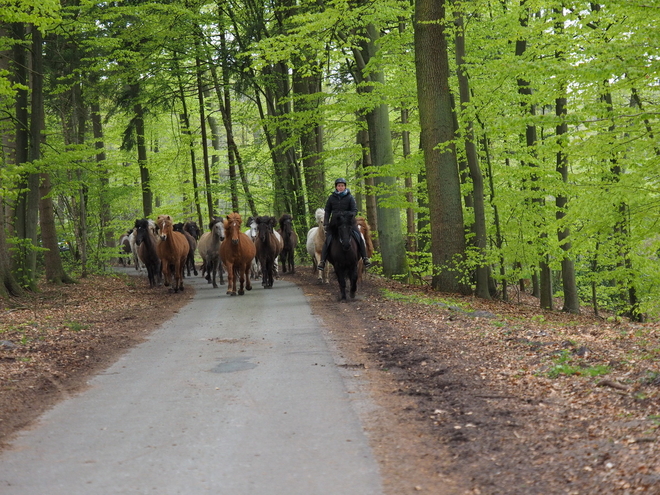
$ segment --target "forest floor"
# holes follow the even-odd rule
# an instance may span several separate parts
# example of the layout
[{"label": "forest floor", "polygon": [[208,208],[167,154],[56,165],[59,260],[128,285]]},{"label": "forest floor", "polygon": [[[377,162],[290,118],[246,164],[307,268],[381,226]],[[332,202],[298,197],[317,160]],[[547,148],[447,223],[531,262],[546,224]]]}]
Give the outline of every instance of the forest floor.
[{"label": "forest floor", "polygon": [[[299,285],[322,321],[344,367],[359,377],[375,407],[366,414],[365,423],[389,495],[415,494],[607,494],[660,493],[660,324],[641,324],[615,318],[606,319],[539,309],[537,299],[517,293],[513,302],[489,301],[434,292],[424,287],[404,285],[369,274],[359,287],[356,300],[339,303],[337,282],[320,286],[309,266],[299,266],[295,275],[285,273],[282,277]],[[194,293],[171,294],[163,287],[150,291],[146,278],[93,276],[68,286],[41,285],[40,292],[16,299],[2,300],[0,323],[0,441],[5,448],[14,433],[27,426],[54,403],[83,389],[88,378],[108,365],[178,311]]]}]

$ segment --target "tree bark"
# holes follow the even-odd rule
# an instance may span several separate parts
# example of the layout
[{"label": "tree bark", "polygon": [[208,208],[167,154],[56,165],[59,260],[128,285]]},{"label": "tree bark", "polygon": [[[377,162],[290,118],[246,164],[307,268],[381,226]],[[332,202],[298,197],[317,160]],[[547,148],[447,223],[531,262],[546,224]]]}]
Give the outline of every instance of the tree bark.
[{"label": "tree bark", "polygon": [[[398,209],[388,208],[382,206],[383,201],[393,193],[388,192],[396,186],[396,178],[389,176],[378,174],[374,178],[374,187],[377,198],[376,214],[377,218],[378,243],[382,257],[383,274],[387,277],[399,276],[408,274],[408,269],[405,248],[405,238],[402,234],[401,218]],[[370,109],[366,113],[371,163],[373,170],[377,172],[394,161],[389,118],[389,108],[387,104],[383,103]],[[373,91],[375,85],[384,85],[385,81],[384,74],[380,68],[371,71],[367,75],[366,68],[367,64],[376,56],[379,49],[378,42],[379,35],[374,25],[368,25],[366,31],[367,41],[363,42],[360,50],[355,49],[354,53],[357,66],[356,76],[358,83],[368,83],[360,87],[362,92],[368,93]]]},{"label": "tree bark", "polygon": [[[487,237],[483,177],[479,163],[474,133],[474,126],[471,118],[465,118],[465,147],[467,164],[473,188],[472,189],[473,204],[475,221],[474,226],[474,244],[477,250],[478,259],[476,269],[476,296],[485,299],[491,299],[489,288],[489,269],[486,259]],[[456,61],[459,86],[460,104],[459,115],[470,103],[470,88],[464,60],[465,52],[464,27],[462,13],[455,10],[454,15],[457,29],[455,39]]]},{"label": "tree bark", "polygon": [[421,134],[421,145],[424,155],[428,192],[431,229],[431,250],[434,269],[432,284],[433,288],[444,292],[463,293],[467,291],[462,279],[460,264],[463,260],[465,249],[465,240],[459,174],[453,142],[454,138],[449,82],[450,73],[447,44],[444,28],[446,0],[415,0],[415,60]]}]

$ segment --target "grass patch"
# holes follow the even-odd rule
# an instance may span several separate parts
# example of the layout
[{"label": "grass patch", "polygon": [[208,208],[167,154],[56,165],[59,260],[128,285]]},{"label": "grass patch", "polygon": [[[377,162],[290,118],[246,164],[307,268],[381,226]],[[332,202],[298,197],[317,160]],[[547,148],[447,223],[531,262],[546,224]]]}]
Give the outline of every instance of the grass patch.
[{"label": "grass patch", "polygon": [[403,294],[386,289],[382,289],[382,295],[387,299],[407,303],[414,303],[438,306],[449,308],[457,308],[466,311],[472,310],[469,306],[462,302],[459,302],[455,300],[427,297],[423,297],[417,294]]},{"label": "grass patch", "polygon": [[550,378],[557,378],[562,375],[569,376],[573,376],[573,375],[594,377],[608,374],[610,371],[610,366],[600,364],[593,366],[586,366],[582,363],[574,363],[574,357],[570,351],[564,349],[558,356],[553,359],[554,364],[547,372],[547,376]]}]

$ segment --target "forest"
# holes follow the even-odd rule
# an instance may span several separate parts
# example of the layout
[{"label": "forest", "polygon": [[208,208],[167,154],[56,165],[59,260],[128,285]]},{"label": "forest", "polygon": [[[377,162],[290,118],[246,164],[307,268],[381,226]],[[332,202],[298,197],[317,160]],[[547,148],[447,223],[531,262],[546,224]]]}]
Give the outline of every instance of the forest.
[{"label": "forest", "polygon": [[602,3],[564,0],[166,0],[160,1],[2,0],[0,11],[0,193],[3,205],[0,233],[0,293],[13,295],[36,289],[40,276],[58,284],[108,269],[117,257],[119,236],[133,227],[135,220],[169,214],[178,221],[193,220],[206,230],[211,218],[237,212],[244,216],[292,214],[301,240],[315,223],[313,211],[323,206],[336,177],[344,177],[375,237],[377,272],[386,277],[431,286],[434,290],[508,300],[520,289],[538,297],[540,307],[572,312],[608,310],[640,321],[658,316],[660,295],[659,230],[660,144],[657,138],[660,59],[660,6],[648,0],[616,0]]}]

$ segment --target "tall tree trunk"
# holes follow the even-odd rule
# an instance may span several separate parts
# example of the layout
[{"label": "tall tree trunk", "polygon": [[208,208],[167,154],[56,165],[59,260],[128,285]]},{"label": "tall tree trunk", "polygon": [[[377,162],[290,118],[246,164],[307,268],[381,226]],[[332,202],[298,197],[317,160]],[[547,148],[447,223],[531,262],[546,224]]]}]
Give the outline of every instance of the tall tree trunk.
[{"label": "tall tree trunk", "polygon": [[[14,275],[22,286],[31,290],[36,290],[36,252],[34,248],[37,244],[38,206],[38,173],[26,172],[21,175],[21,181],[18,188],[20,192],[15,203],[14,232],[18,242],[15,246],[14,257]],[[17,89],[15,117],[16,126],[14,159],[16,164],[19,168],[29,161],[29,134],[28,61],[24,44],[26,36],[26,27],[20,23],[12,24],[14,39],[18,41],[14,46],[13,53],[14,63],[13,67],[14,81],[17,85]]]},{"label": "tall tree trunk", "polygon": [[[401,218],[398,209],[382,207],[383,202],[391,195],[397,181],[395,177],[378,174],[374,178],[374,185],[377,196],[377,228],[379,245],[382,258],[382,264],[383,272],[386,277],[393,277],[408,274],[408,269],[405,248],[405,238],[402,234]],[[378,171],[394,162],[389,117],[389,106],[383,102],[366,112],[369,140],[369,148],[373,170]],[[366,29],[367,41],[363,42],[360,50],[355,49],[354,53],[357,65],[358,82],[367,83],[361,86],[363,92],[368,93],[373,91],[375,86],[385,85],[384,73],[379,68],[372,70],[367,74],[366,65],[376,57],[379,47],[378,43],[379,35],[374,25],[369,24]]]},{"label": "tall tree trunk", "polygon": [[[211,175],[208,152],[208,144],[206,124],[205,109],[204,94],[205,90],[202,75],[203,75],[200,56],[196,56],[196,73],[198,97],[199,104],[200,122],[202,145],[204,174],[206,187],[205,188],[208,212],[210,219],[214,214],[214,203],[212,195],[211,182]],[[202,218],[198,195],[196,195],[196,208],[198,212],[198,216],[200,223]]]},{"label": "tall tree trunk", "polygon": [[[180,115],[180,120],[182,128],[182,134],[188,138],[188,143],[191,166],[191,175],[193,186],[193,207],[197,214],[197,220],[200,225],[204,225],[199,198],[199,185],[197,177],[196,157],[194,141],[192,135],[190,117],[188,110],[183,84],[179,76],[178,79],[179,98],[181,101],[182,107],[182,111]],[[210,210],[208,215],[212,216],[212,210]]]},{"label": "tall tree trunk", "polygon": [[[575,273],[574,263],[570,256],[571,247],[569,227],[560,223],[566,216],[568,198],[563,194],[558,194],[555,201],[556,207],[556,218],[560,225],[557,233],[559,245],[564,252],[562,260],[562,280],[564,296],[564,304],[562,310],[569,313],[578,314],[580,309]],[[555,114],[560,119],[556,129],[556,134],[559,148],[556,159],[556,169],[562,178],[564,184],[568,184],[568,157],[564,150],[568,141],[568,126],[566,122],[567,108],[567,99],[564,95],[555,100]],[[556,26],[556,34],[563,34],[563,22],[557,21]],[[556,54],[557,59],[562,60],[565,56],[559,50]],[[565,83],[561,83],[560,91],[565,95]],[[564,14],[560,11],[554,10],[560,16]]]},{"label": "tall tree trunk", "polygon": [[[323,127],[315,116],[306,129],[301,130],[300,135],[301,158],[307,194],[308,212],[312,218],[316,209],[323,206],[326,195],[325,184],[325,171],[322,157],[323,151]],[[307,76],[294,69],[293,78],[293,87],[296,98],[294,105],[295,112],[316,115],[318,108],[321,103],[321,76],[318,74]],[[307,222],[305,222],[304,231],[307,231]]]},{"label": "tall tree trunk", "polygon": [[[106,165],[106,156],[104,148],[104,140],[101,113],[98,94],[95,94],[91,107],[91,112],[92,130],[95,143],[96,155],[96,161],[98,169],[98,174],[100,178],[100,193],[99,197],[100,205],[100,234],[99,244],[107,248],[111,248],[113,253],[116,252],[116,237],[111,228],[111,224],[112,216],[108,193],[109,189],[109,172]],[[117,258],[114,258],[110,261],[115,262]]]},{"label": "tall tree trunk", "polygon": [[[46,278],[49,282],[56,283],[72,282],[73,280],[65,273],[60,255],[56,229],[53,202],[50,196],[51,188],[50,177],[47,171],[43,171],[40,175],[41,179],[39,187],[39,217],[41,233],[42,246],[48,250],[44,252],[44,262]],[[41,159],[42,132],[45,127],[44,116],[43,83],[43,42],[41,33],[38,29],[32,28],[32,49],[31,108],[30,135],[31,161],[37,161]]]},{"label": "tall tree trunk", "polygon": [[[153,210],[153,194],[151,186],[150,174],[148,166],[148,160],[145,134],[144,111],[142,104],[138,102],[133,106],[135,127],[137,138],[138,165],[140,171],[143,208],[143,214],[145,218],[151,217]],[[133,93],[137,98],[140,93],[140,88],[138,84],[135,84]]]},{"label": "tall tree trunk", "polygon": [[[18,296],[22,294],[22,289],[18,283],[12,272],[13,267],[7,240],[7,233],[12,226],[9,222],[13,216],[13,212],[5,205],[6,198],[0,197],[0,202],[3,206],[0,210],[0,297],[10,296]],[[15,134],[10,129],[0,128],[1,148],[6,163],[13,163],[15,160],[15,154],[13,148],[15,138]],[[12,57],[12,51],[8,50],[0,53],[0,71],[5,71],[10,74],[13,69],[9,62]],[[8,26],[0,25],[0,38],[8,40],[11,36]],[[0,186],[5,189],[6,185],[1,184],[2,179],[0,176]]]},{"label": "tall tree trunk", "polygon": [[[231,101],[229,89],[229,71],[226,63],[222,63],[223,77],[222,84],[220,83],[215,66],[209,61],[213,83],[225,130],[230,161],[230,183],[233,211],[239,211],[238,198],[238,186],[239,178],[244,192],[247,204],[252,216],[258,216],[253,196],[250,190],[246,172],[241,157],[238,147],[235,140],[233,130]],[[221,33],[221,46],[223,55],[227,52],[224,41],[224,35]],[[232,166],[232,159],[235,159],[235,163],[238,167],[239,177],[236,176],[235,170]],[[227,60],[227,56],[223,56],[222,60]]]},{"label": "tall tree trunk", "polygon": [[[479,259],[476,268],[476,296],[485,299],[491,299],[489,288],[489,269],[486,260],[487,237],[483,177],[479,163],[474,133],[474,126],[471,118],[466,118],[465,127],[465,144],[466,158],[470,175],[472,181],[474,217],[475,217],[474,230],[475,235],[474,242]],[[459,115],[470,103],[470,88],[464,59],[465,53],[464,27],[462,13],[455,10],[454,15],[457,29],[455,39],[456,61],[460,100],[460,108]]]},{"label": "tall tree trunk", "polygon": [[[538,246],[539,252],[539,259],[540,283],[539,287],[540,297],[540,307],[547,309],[553,309],[552,286],[552,277],[547,255],[542,253],[546,250]],[[532,93],[532,89],[529,82],[524,77],[519,77],[517,82],[518,86],[518,91],[521,96],[521,105],[524,110],[528,112],[530,116],[534,116],[536,111],[534,105],[527,103]],[[525,136],[526,140],[526,145],[530,150],[529,154],[533,156],[537,140],[537,130],[535,125],[527,123]],[[517,39],[515,55],[521,58],[527,49],[527,43],[525,39]],[[532,200],[532,205],[536,207],[540,216],[545,200],[540,194]],[[537,227],[540,232],[539,237],[543,243],[547,238],[547,233],[543,231],[543,226],[540,221]],[[522,28],[526,28],[528,24],[528,16],[524,11],[520,18],[520,24]],[[532,171],[531,176],[532,185],[531,190],[538,191],[538,187],[533,184],[537,181],[536,173]],[[536,163],[525,163],[528,167],[537,168]],[[527,0],[523,0],[519,3],[523,8]]]},{"label": "tall tree trunk", "polygon": [[444,25],[446,0],[415,0],[415,32],[414,36],[416,73],[421,131],[421,145],[424,155],[428,191],[431,228],[431,250],[434,269],[432,283],[433,289],[454,293],[465,293],[467,289],[461,280],[460,263],[465,255],[465,239],[458,166],[453,146],[443,146],[454,140],[449,81],[450,73],[447,42]]}]

